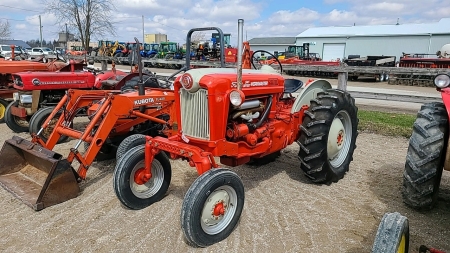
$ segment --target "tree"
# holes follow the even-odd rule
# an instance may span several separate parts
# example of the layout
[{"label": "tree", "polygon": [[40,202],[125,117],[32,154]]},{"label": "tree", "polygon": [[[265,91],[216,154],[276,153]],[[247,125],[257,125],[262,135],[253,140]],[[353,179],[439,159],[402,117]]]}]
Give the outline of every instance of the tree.
[{"label": "tree", "polygon": [[9,39],[11,34],[11,30],[10,25],[8,21],[4,22],[0,22],[0,40],[4,40]]},{"label": "tree", "polygon": [[61,27],[65,32],[65,23],[67,26],[68,30],[76,34],[80,39],[84,48],[89,50],[89,43],[92,36],[104,36],[107,34],[115,35],[114,27],[111,18],[112,14],[115,9],[115,7],[111,0],[46,0],[46,11],[55,15],[57,19],[57,23],[61,25]]}]

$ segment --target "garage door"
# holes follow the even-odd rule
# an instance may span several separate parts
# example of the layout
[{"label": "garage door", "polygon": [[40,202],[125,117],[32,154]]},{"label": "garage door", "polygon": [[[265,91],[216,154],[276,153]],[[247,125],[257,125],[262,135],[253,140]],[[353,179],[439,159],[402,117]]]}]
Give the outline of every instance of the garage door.
[{"label": "garage door", "polygon": [[324,61],[337,60],[338,58],[342,60],[344,56],[345,50],[345,43],[325,43],[323,49],[323,57],[322,57]]}]

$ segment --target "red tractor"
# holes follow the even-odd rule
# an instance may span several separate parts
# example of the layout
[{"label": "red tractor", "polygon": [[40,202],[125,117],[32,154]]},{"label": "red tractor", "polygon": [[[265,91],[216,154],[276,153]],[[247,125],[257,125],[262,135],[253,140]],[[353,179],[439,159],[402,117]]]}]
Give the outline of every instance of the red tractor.
[{"label": "red tractor", "polygon": [[62,98],[68,89],[82,89],[86,90],[99,89],[114,89],[115,87],[110,85],[108,81],[119,80],[128,74],[114,69],[110,71],[84,70],[85,64],[81,63],[76,63],[71,59],[71,63],[57,72],[21,72],[13,74],[13,87],[19,91],[13,94],[14,101],[7,106],[5,113],[5,122],[10,129],[17,133],[29,131],[29,123],[33,114],[40,108],[51,106],[55,106]]},{"label": "red tractor", "polygon": [[[239,176],[216,162],[215,157],[219,157],[222,165],[234,167],[253,161],[265,163],[272,161],[280,155],[280,151],[295,142],[299,145],[299,167],[312,182],[330,184],[343,178],[353,158],[357,133],[358,117],[354,99],[345,91],[332,89],[330,83],[324,80],[311,81],[300,91],[297,97],[292,95],[304,85],[300,80],[286,79],[269,66],[262,66],[260,70],[242,69],[242,56],[239,55],[237,68],[210,68],[190,69],[176,79],[174,83],[175,104],[174,108],[177,119],[178,133],[168,138],[145,136],[145,144],[136,146],[130,149],[119,158],[114,171],[113,185],[117,198],[127,207],[133,209],[142,209],[162,199],[168,189],[171,179],[171,164],[168,157],[162,151],[169,153],[172,159],[180,158],[196,169],[199,176],[189,188],[185,196],[181,209],[181,227],[188,242],[196,246],[205,247],[227,238],[236,226],[240,218],[244,205],[244,186]],[[238,32],[238,52],[243,52],[242,33],[243,20],[239,20]],[[192,32],[214,29],[223,34],[219,28],[199,28],[189,30],[186,42],[190,46]],[[186,66],[189,67],[190,58],[186,57]],[[187,55],[191,52],[188,46]],[[244,68],[248,68],[249,64],[245,64]]]},{"label": "red tractor", "polygon": [[437,102],[424,104],[419,111],[413,126],[413,130],[410,139],[407,153],[404,173],[403,178],[403,187],[402,194],[404,202],[409,206],[418,209],[430,209],[436,204],[443,170],[450,170],[450,149],[448,148],[449,138],[450,97],[450,74],[439,74],[434,79],[434,85],[441,94],[443,102]]}]

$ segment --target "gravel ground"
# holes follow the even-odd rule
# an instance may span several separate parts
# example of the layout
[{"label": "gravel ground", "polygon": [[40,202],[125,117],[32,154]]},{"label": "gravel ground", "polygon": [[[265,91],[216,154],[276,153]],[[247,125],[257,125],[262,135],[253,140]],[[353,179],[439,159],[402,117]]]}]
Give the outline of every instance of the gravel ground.
[{"label": "gravel ground", "polygon": [[[81,192],[77,198],[36,212],[22,203],[0,186],[0,243],[2,252],[154,252],[210,252],[214,251],[249,252],[370,252],[379,223],[385,212],[399,212],[409,218],[411,235],[411,252],[418,252],[418,247],[422,244],[450,252],[450,173],[444,171],[438,205],[433,211],[419,212],[405,207],[401,198],[401,184],[408,139],[396,138],[367,133],[360,133],[350,170],[342,180],[329,186],[312,184],[301,172],[297,158],[298,144],[290,145],[275,162],[259,167],[246,165],[233,168],[243,180],[246,193],[245,205],[240,222],[236,229],[226,240],[204,249],[193,248],[187,245],[180,227],[180,210],[184,194],[197,176],[195,169],[180,161],[172,161],[172,182],[166,197],[162,200],[143,210],[135,211],[124,208],[114,194],[111,180],[116,161],[95,162],[88,171],[87,180],[80,184]],[[76,142],[72,140],[57,146],[54,150],[66,156]],[[14,134],[5,124],[0,124],[0,145]],[[366,104],[357,105],[365,109],[379,109],[376,104]],[[414,113],[412,108],[399,109],[397,103],[396,110]],[[364,87],[366,83],[348,83]],[[29,139],[28,134],[15,134]],[[430,88],[419,88],[428,93]],[[403,85],[394,87],[402,90]],[[392,110],[385,106],[382,110]],[[385,84],[377,84],[384,88]]]},{"label": "gravel ground", "polygon": [[[275,162],[259,167],[245,165],[233,168],[243,180],[246,192],[245,206],[239,225],[229,238],[205,249],[192,248],[185,242],[180,226],[180,209],[185,192],[197,176],[195,170],[182,161],[172,161],[173,171],[172,182],[166,197],[158,203],[139,211],[128,210],[121,206],[113,191],[111,178],[116,161],[95,162],[89,171],[87,180],[80,185],[82,190],[79,197],[37,212],[23,204],[4,189],[0,187],[0,243],[3,252],[144,252],[209,252],[213,251],[254,252],[370,252],[378,225],[384,213],[397,211],[408,217],[410,222],[412,252],[417,252],[419,245],[424,244],[450,252],[450,173],[444,173],[439,202],[436,208],[429,212],[420,213],[405,207],[402,202],[400,193],[403,169],[408,140],[403,138],[395,138],[360,132],[351,169],[342,180],[329,186],[312,184],[301,172],[297,158],[298,144],[290,145]],[[76,141],[72,140],[57,146],[55,150],[66,155]],[[3,123],[0,127],[0,143],[14,134]],[[19,135],[28,139],[27,133]]]}]

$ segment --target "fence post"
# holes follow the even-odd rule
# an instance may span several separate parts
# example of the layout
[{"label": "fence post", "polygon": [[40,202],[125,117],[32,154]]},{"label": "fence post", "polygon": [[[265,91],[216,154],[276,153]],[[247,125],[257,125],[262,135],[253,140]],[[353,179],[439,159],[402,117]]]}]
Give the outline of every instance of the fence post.
[{"label": "fence post", "polygon": [[101,69],[102,71],[106,71],[107,69],[107,60],[101,60]]},{"label": "fence post", "polygon": [[345,91],[346,91],[347,87],[348,72],[339,72],[338,75],[338,84],[337,89],[339,89]]}]

